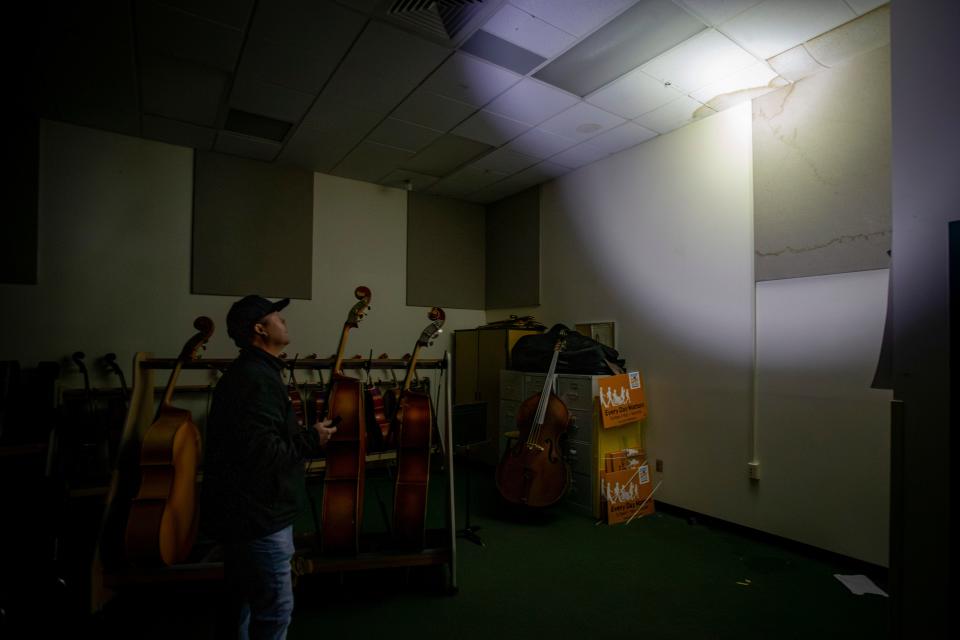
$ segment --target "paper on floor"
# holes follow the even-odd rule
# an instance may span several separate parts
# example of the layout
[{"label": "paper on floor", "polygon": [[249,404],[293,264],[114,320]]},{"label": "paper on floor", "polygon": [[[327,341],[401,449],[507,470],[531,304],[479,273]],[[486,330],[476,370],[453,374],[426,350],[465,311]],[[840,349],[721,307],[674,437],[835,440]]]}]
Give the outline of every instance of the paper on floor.
[{"label": "paper on floor", "polygon": [[871,580],[867,577],[863,575],[846,575],[834,574],[834,576],[852,592],[857,595],[870,594],[875,594],[887,597],[889,596]]}]

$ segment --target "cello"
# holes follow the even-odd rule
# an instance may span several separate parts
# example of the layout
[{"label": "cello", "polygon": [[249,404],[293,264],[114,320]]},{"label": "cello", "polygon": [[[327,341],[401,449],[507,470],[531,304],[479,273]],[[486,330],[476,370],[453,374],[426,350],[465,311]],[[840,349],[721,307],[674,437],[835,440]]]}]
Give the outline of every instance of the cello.
[{"label": "cello", "polygon": [[132,564],[156,566],[176,564],[186,559],[192,549],[197,527],[196,480],[200,449],[200,435],[189,411],[171,406],[171,400],[177,378],[184,362],[195,359],[213,333],[214,325],[210,318],[202,316],[193,321],[198,332],[185,343],[172,371],[154,421],[144,434],[139,459],[140,480],[138,493],[132,501],[124,532],[124,554]]},{"label": "cello", "polygon": [[368,309],[372,292],[365,286],[358,286],[353,294],[359,300],[351,309],[343,326],[339,344],[332,370],[326,415],[341,419],[337,431],[326,444],[326,467],[322,508],[322,524],[321,547],[323,552],[336,553],[357,553],[359,549],[359,535],[362,519],[366,448],[366,431],[364,386],[360,380],[345,375],[342,370],[344,351],[350,329],[356,328]]},{"label": "cello", "polygon": [[424,545],[431,444],[433,427],[433,414],[429,394],[411,389],[420,349],[429,345],[441,333],[445,318],[445,311],[435,306],[427,314],[431,321],[423,330],[418,338],[401,387],[398,407],[393,421],[397,438],[397,474],[395,486],[393,517],[393,533],[396,544],[401,548],[422,549]]},{"label": "cello", "polygon": [[526,399],[517,410],[516,419],[520,434],[516,444],[505,451],[496,471],[496,485],[500,493],[508,502],[534,507],[545,507],[556,503],[569,489],[571,474],[570,467],[561,455],[559,440],[569,428],[570,417],[566,406],[552,390],[559,353],[563,348],[563,333],[556,344],[542,391]]}]

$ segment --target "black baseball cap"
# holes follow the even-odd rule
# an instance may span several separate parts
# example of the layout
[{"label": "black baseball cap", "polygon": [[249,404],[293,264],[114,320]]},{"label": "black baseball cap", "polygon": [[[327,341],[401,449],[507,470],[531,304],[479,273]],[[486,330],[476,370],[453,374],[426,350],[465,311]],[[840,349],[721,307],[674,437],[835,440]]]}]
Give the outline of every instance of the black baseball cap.
[{"label": "black baseball cap", "polygon": [[281,310],[290,304],[290,299],[286,298],[273,302],[259,295],[249,295],[233,303],[226,317],[228,335],[232,338],[238,347],[243,347],[249,345],[252,339],[254,325],[266,316],[273,312]]}]

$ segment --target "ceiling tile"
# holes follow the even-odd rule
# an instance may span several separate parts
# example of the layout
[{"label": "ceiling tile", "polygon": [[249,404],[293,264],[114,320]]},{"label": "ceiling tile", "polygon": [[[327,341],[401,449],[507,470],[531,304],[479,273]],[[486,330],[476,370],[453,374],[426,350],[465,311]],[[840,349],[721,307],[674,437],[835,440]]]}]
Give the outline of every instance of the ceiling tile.
[{"label": "ceiling tile", "polygon": [[135,13],[138,49],[145,54],[170,56],[195,62],[229,72],[235,69],[244,39],[243,29],[233,28],[148,0],[137,2]]},{"label": "ceiling tile", "polygon": [[707,24],[713,26],[718,26],[742,12],[758,4],[764,0],[674,0],[684,6]]},{"label": "ceiling tile", "polygon": [[412,157],[414,153],[368,141],[364,141],[351,151],[331,172],[335,175],[372,182],[378,182],[387,175],[398,168],[400,164]]},{"label": "ceiling tile", "polygon": [[504,148],[540,159],[547,158],[578,143],[575,140],[554,134],[535,127],[510,142]]},{"label": "ceiling tile", "polygon": [[781,76],[790,82],[794,82],[814,74],[826,68],[815,60],[809,53],[803,45],[799,45],[767,60],[771,67]]},{"label": "ceiling tile", "polygon": [[545,62],[546,58],[482,30],[478,30],[461,46],[461,50],[479,57],[520,74],[525,74]]},{"label": "ceiling tile", "polygon": [[584,96],[628,72],[704,29],[706,25],[669,0],[641,0],[568,50],[534,74],[537,78],[579,96]]},{"label": "ceiling tile", "polygon": [[435,70],[451,53],[450,49],[425,40],[391,25],[372,20],[353,44],[343,61],[343,65],[349,69],[351,73],[360,73],[377,77],[395,82],[400,79],[407,84],[417,85],[429,74]]},{"label": "ceiling tile", "polygon": [[142,119],[142,134],[145,138],[157,140],[170,144],[208,151],[213,149],[217,131],[216,129],[194,125],[151,115],[144,115]]},{"label": "ceiling tile", "polygon": [[250,77],[262,82],[269,82],[304,92],[314,94],[318,93],[336,67],[340,57],[330,57],[306,52],[289,46],[251,37],[245,44],[238,71],[239,76]]},{"label": "ceiling tile", "polygon": [[539,158],[534,157],[517,152],[504,147],[493,151],[472,163],[472,166],[483,169],[487,169],[508,174],[516,173],[539,162]]},{"label": "ceiling tile", "polygon": [[319,130],[301,126],[286,143],[278,159],[280,163],[307,168],[322,173],[329,173],[337,163],[349,153],[362,139],[363,135],[352,131],[332,127],[325,130]]},{"label": "ceiling tile", "polygon": [[623,117],[632,119],[678,98],[683,94],[671,86],[646,74],[641,69],[636,69],[586,97],[586,101]]},{"label": "ceiling tile", "polygon": [[451,134],[446,134],[436,140],[408,161],[404,162],[401,168],[430,175],[443,176],[476,157],[491,150],[491,146]]},{"label": "ceiling tile", "polygon": [[422,84],[421,89],[441,95],[479,108],[517,82],[521,77],[512,72],[469,55],[458,52],[451,57]]},{"label": "ceiling tile", "polygon": [[414,152],[418,151],[426,146],[445,133],[395,118],[389,116],[367,136],[370,141]]},{"label": "ceiling tile", "polygon": [[199,16],[218,23],[242,30],[246,28],[255,0],[239,0],[198,2],[194,0],[163,0],[163,4],[174,7],[188,13]]},{"label": "ceiling tile", "polygon": [[747,50],[761,58],[767,59],[806,41],[854,18],[856,14],[841,0],[805,0],[801,3],[794,0],[766,0],[760,4],[745,11],[723,25],[721,30]]},{"label": "ceiling tile", "polygon": [[577,37],[585,36],[612,19],[638,0],[605,0],[595,1],[573,0],[510,0],[511,4]]},{"label": "ceiling tile", "polygon": [[442,179],[430,188],[428,192],[455,197],[464,196],[495,183],[507,177],[507,174],[471,166],[467,166]]},{"label": "ceiling tile", "polygon": [[691,94],[692,98],[718,111],[729,108],[741,102],[753,99],[788,84],[765,62],[758,62],[749,67],[709,85]]},{"label": "ceiling tile", "polygon": [[142,108],[144,112],[207,127],[215,126],[228,82],[227,73],[194,63],[156,56],[151,56],[142,60],[140,77]]},{"label": "ceiling tile", "polygon": [[890,0],[846,0],[846,3],[858,14],[862,15],[882,5],[888,4]]},{"label": "ceiling tile", "polygon": [[713,114],[714,111],[687,96],[683,96],[677,100],[635,119],[637,124],[661,134],[667,133],[697,118]]},{"label": "ceiling tile", "polygon": [[293,123],[299,122],[315,100],[315,95],[298,91],[279,85],[260,82],[248,76],[238,76],[235,80],[229,101],[230,107]]},{"label": "ceiling tile", "polygon": [[270,162],[276,158],[282,147],[280,143],[254,138],[231,132],[219,131],[213,150],[218,152]]},{"label": "ceiling tile", "polygon": [[482,109],[456,127],[451,133],[494,146],[499,146],[516,137],[530,128],[528,125]]},{"label": "ceiling tile", "polygon": [[550,161],[572,169],[587,165],[611,154],[605,150],[591,146],[588,142],[584,142],[568,149],[550,158]]},{"label": "ceiling tile", "polygon": [[648,129],[634,122],[627,122],[617,127],[609,130],[587,141],[593,147],[611,153],[615,153],[643,142],[657,136],[657,132]]},{"label": "ceiling tile", "polygon": [[429,92],[419,88],[413,93],[392,113],[394,117],[435,129],[444,131],[448,131],[471,115],[476,111],[476,107]]},{"label": "ceiling tile", "polygon": [[258,2],[249,32],[250,37],[285,44],[289,47],[311,52],[330,59],[339,60],[357,37],[367,21],[366,17],[333,2],[321,2],[297,0],[272,0],[268,2]]},{"label": "ceiling tile", "polygon": [[701,33],[645,64],[642,68],[645,73],[664,82],[670,82],[672,86],[684,93],[690,93],[756,63],[756,58],[722,34],[712,28]]},{"label": "ceiling tile", "polygon": [[401,169],[396,169],[380,180],[380,184],[412,191],[422,191],[438,181],[437,177]]},{"label": "ceiling tile", "polygon": [[806,42],[804,46],[813,58],[825,66],[830,67],[840,64],[859,54],[887,45],[890,41],[889,9],[885,7],[861,16],[839,27]]},{"label": "ceiling tile", "polygon": [[505,4],[483,25],[482,30],[547,58],[551,58],[557,55],[575,42],[576,37],[510,4]]},{"label": "ceiling tile", "polygon": [[575,140],[583,140],[594,136],[605,130],[623,123],[625,119],[588,104],[582,102],[540,124],[538,128],[554,134]]},{"label": "ceiling tile", "polygon": [[558,89],[529,78],[525,78],[509,89],[487,105],[486,110],[532,125],[537,125],[550,117],[567,109],[579,101],[577,97]]}]

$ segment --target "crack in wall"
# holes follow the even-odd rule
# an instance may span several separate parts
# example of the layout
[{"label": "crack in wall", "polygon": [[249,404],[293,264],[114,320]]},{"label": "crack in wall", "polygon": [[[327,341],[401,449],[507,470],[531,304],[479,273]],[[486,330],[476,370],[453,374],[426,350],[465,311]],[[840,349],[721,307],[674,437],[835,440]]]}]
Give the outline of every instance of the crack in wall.
[{"label": "crack in wall", "polygon": [[826,248],[832,245],[840,243],[852,242],[858,240],[864,240],[868,241],[871,239],[890,235],[892,232],[891,228],[886,230],[868,233],[845,235],[838,236],[825,243],[806,247],[796,248],[788,246],[781,250],[770,252],[763,252],[759,250],[755,250],[755,255],[759,257],[769,257],[780,256],[788,253],[795,254],[799,254]]}]

